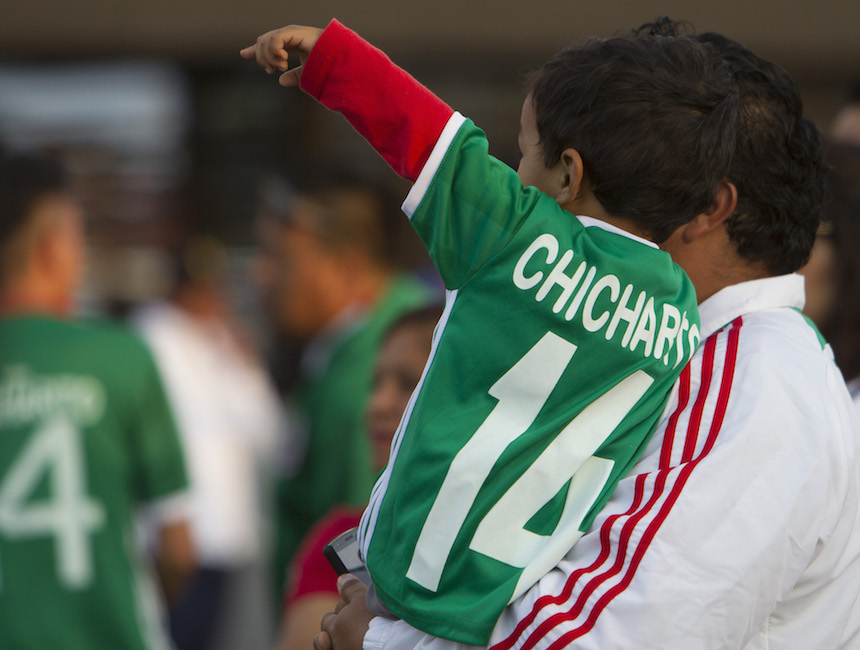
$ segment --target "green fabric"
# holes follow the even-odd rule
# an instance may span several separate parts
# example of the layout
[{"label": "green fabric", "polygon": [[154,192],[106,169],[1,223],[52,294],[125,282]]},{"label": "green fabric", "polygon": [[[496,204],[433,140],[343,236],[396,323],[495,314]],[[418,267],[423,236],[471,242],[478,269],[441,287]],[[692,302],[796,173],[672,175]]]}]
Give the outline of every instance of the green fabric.
[{"label": "green fabric", "polygon": [[427,304],[429,297],[428,289],[415,279],[404,275],[394,278],[385,294],[374,308],[335,337],[323,353],[330,355],[320,372],[314,376],[303,375],[292,401],[307,429],[307,446],[304,459],[296,475],[282,482],[279,488],[279,520],[275,559],[275,575],[285,581],[275,587],[280,591],[286,583],[288,564],[311,527],[336,505],[362,506],[366,503],[375,477],[364,419],[365,405],[370,392],[372,373],[379,345],[386,330],[403,313]]},{"label": "green fabric", "polygon": [[796,311],[801,314],[808,325],[811,327],[815,334],[822,349],[825,349],[828,343],[825,337],[821,333],[817,326],[807,315],[803,313],[801,309],[793,308]]},{"label": "green fabric", "polygon": [[187,488],[187,475],[177,433],[155,365],[144,344],[124,329],[112,325],[80,324],[38,317],[15,317],[0,320],[0,648],[129,649],[159,647],[164,636],[152,614],[153,593],[134,544],[133,514],[136,506],[155,502]]},{"label": "green fabric", "polygon": [[[411,220],[449,290],[446,312],[436,333],[435,350],[404,432],[395,442],[396,456],[382,477],[361,526],[368,543],[367,562],[378,596],[395,614],[428,633],[468,644],[485,645],[498,616],[510,600],[551,569],[592,521],[621,478],[642,453],[660,417],[673,384],[698,344],[698,315],[693,285],[666,253],[639,240],[596,226],[588,226],[534,188],[523,189],[515,171],[488,156],[484,134],[468,120],[457,134]],[[585,410],[600,417],[583,425]]]}]

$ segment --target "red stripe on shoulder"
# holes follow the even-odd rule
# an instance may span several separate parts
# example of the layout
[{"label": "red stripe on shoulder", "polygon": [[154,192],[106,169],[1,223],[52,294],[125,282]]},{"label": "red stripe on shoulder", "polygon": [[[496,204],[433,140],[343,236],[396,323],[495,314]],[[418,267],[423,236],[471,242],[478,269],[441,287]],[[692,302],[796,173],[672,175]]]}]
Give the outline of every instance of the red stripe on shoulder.
[{"label": "red stripe on shoulder", "polygon": [[715,358],[717,335],[712,335],[704,341],[701,381],[699,389],[699,396],[694,405],[691,413],[681,462],[686,463],[692,459],[697,441],[705,404],[711,385]]},{"label": "red stripe on shoulder", "polygon": [[691,375],[690,362],[683,369],[679,377],[678,405],[671,415],[665,431],[663,443],[661,448],[660,467],[669,467],[671,464],[671,458],[677,427],[679,417],[686,407],[690,398],[690,389]]}]

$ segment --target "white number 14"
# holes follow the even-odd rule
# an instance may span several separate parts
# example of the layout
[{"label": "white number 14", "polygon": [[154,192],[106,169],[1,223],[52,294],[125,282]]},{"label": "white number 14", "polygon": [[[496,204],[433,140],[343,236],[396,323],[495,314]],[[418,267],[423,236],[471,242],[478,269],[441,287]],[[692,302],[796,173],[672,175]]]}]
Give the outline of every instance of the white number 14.
[{"label": "white number 14", "polygon": [[[606,484],[614,464],[611,460],[595,457],[594,453],[611,434],[654,382],[644,371],[636,371],[585,408],[569,423],[491,509],[479,524],[470,544],[470,549],[523,570],[512,600],[555,566],[581,535],[579,526]],[[412,580],[432,591],[436,591],[456,538],[486,478],[506,448],[532,425],[576,352],[577,346],[552,333],[548,333],[489,389],[489,394],[499,402],[475,433],[454,458],[420,534],[407,575]],[[569,480],[570,484],[560,521],[549,537],[525,530],[526,523],[557,494]]]}]

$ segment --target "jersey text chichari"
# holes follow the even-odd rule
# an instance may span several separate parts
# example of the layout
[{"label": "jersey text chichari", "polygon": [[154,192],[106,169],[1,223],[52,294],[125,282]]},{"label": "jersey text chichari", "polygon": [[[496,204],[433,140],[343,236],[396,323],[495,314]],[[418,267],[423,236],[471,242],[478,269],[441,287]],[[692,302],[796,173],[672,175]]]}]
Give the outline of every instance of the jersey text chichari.
[{"label": "jersey text chichari", "polygon": [[[576,263],[574,250],[568,249],[559,258],[560,244],[552,234],[546,233],[537,237],[518,260],[513,273],[513,283],[521,291],[530,291],[537,288],[534,297],[537,302],[543,302],[555,287],[561,290],[552,306],[553,314],[563,313],[565,321],[572,321],[578,314],[584,329],[595,334],[605,329],[605,339],[609,341],[614,339],[621,322],[627,323],[619,340],[621,346],[635,352],[663,360],[664,364],[669,364],[671,350],[675,348],[673,369],[688,361],[699,343],[699,328],[672,304],[663,303],[660,317],[656,314],[654,297],[643,290],[638,292],[632,282],[625,285],[623,291],[620,279],[612,273],[601,274],[598,268],[584,260],[579,262],[571,275],[571,262]],[[631,308],[630,301],[635,294],[635,302]]]}]

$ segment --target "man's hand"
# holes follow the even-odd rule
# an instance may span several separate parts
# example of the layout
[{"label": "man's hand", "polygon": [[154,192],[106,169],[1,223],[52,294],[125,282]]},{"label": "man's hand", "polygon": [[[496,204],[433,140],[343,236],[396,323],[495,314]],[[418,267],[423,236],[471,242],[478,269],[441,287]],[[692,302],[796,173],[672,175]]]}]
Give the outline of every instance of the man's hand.
[{"label": "man's hand", "polygon": [[[257,63],[270,74],[280,70],[279,84],[283,86],[298,86],[300,78],[302,66],[323,30],[317,28],[298,26],[288,26],[283,28],[268,32],[258,37],[255,44],[241,50],[240,55],[246,59],[256,58]],[[290,54],[297,54],[301,65],[288,70],[288,60]]]},{"label": "man's hand", "polygon": [[345,574],[338,579],[338,588],[341,598],[334,611],[326,614],[323,618],[321,624],[322,631],[314,638],[314,650],[362,650],[363,640],[369,626],[370,621],[374,616],[368,609],[366,605],[367,587],[357,578],[349,574]]}]

